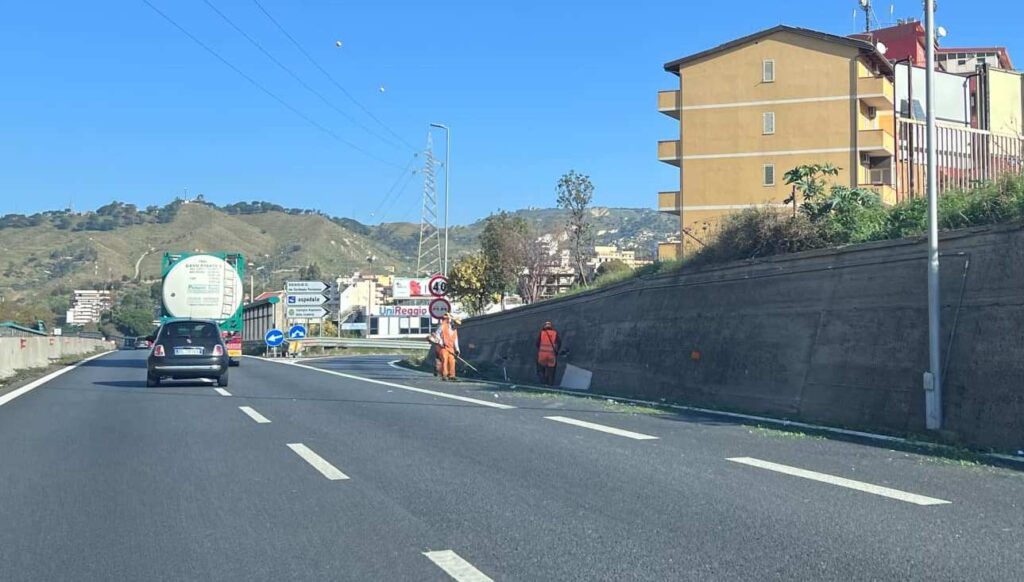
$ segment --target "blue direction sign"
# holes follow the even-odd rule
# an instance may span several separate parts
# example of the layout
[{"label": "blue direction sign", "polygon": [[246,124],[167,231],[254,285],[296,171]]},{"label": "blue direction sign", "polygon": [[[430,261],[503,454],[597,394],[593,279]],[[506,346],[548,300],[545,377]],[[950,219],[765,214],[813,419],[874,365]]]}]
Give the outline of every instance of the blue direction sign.
[{"label": "blue direction sign", "polygon": [[280,330],[275,329],[271,329],[266,332],[265,337],[265,342],[268,347],[277,347],[281,345],[284,341],[284,333]]},{"label": "blue direction sign", "polygon": [[289,328],[288,333],[288,340],[301,340],[306,338],[307,334],[307,330],[305,326],[301,325],[294,325]]}]

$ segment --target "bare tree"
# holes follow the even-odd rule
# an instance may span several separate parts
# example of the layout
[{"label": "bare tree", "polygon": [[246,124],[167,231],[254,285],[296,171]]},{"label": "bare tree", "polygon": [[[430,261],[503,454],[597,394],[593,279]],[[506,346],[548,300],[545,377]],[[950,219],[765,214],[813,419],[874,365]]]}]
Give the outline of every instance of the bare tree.
[{"label": "bare tree", "polygon": [[519,244],[520,248],[518,252],[521,262],[522,270],[518,280],[517,291],[525,304],[534,303],[540,298],[543,282],[551,266],[551,260],[544,246],[535,238],[528,234],[520,238]]},{"label": "bare tree", "polygon": [[585,248],[590,241],[591,226],[589,219],[594,188],[588,176],[580,174],[572,170],[562,176],[557,185],[557,203],[560,208],[567,210],[569,214],[566,224],[575,269],[577,273],[577,279],[582,285],[587,286],[586,272],[584,261],[586,254]]}]

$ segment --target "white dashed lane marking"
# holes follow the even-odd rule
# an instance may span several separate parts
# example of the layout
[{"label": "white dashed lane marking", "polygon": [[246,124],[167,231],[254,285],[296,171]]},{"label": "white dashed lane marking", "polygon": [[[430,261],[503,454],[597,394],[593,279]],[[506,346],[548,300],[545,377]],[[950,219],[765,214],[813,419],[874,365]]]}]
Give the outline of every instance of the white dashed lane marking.
[{"label": "white dashed lane marking", "polygon": [[270,423],[271,421],[258,412],[252,408],[248,406],[241,406],[238,408],[256,422],[261,424]]},{"label": "white dashed lane marking", "polygon": [[315,468],[329,480],[348,480],[349,477],[317,454],[302,443],[292,443],[287,445],[292,450],[304,460]]},{"label": "white dashed lane marking", "polygon": [[734,457],[726,460],[746,465],[769,470],[776,472],[873,494],[914,504],[925,506],[950,504],[950,501],[943,500],[876,485],[821,473],[748,457]]},{"label": "white dashed lane marking", "polygon": [[483,573],[470,563],[451,550],[443,550],[441,551],[432,551],[422,553],[430,560],[454,579],[459,582],[492,582],[492,579]]},{"label": "white dashed lane marking", "polygon": [[657,440],[658,437],[616,428],[590,422],[562,416],[547,416],[546,419],[575,426],[586,428],[636,440]]}]

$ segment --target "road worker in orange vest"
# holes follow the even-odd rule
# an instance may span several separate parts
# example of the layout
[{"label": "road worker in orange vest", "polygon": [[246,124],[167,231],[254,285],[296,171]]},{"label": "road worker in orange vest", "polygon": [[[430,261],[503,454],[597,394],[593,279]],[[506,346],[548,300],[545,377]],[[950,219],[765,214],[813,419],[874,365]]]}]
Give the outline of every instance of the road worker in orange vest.
[{"label": "road worker in orange vest", "polygon": [[436,345],[438,349],[441,360],[441,379],[447,381],[456,379],[456,357],[461,354],[459,344],[458,333],[456,329],[458,322],[449,314],[445,314],[442,319],[442,323],[435,333]]},{"label": "road worker in orange vest", "polygon": [[555,375],[557,364],[557,356],[561,349],[561,340],[557,332],[550,321],[544,323],[539,335],[536,344],[538,350],[537,355],[538,375],[542,383],[553,387],[555,380]]}]

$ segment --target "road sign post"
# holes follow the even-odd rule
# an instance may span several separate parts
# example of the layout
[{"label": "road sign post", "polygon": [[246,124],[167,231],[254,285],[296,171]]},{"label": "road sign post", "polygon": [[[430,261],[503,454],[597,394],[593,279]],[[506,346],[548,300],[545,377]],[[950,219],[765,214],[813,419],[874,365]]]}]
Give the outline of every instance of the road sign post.
[{"label": "road sign post", "polygon": [[430,302],[429,309],[432,318],[439,320],[451,311],[451,305],[445,298],[438,298]]}]

